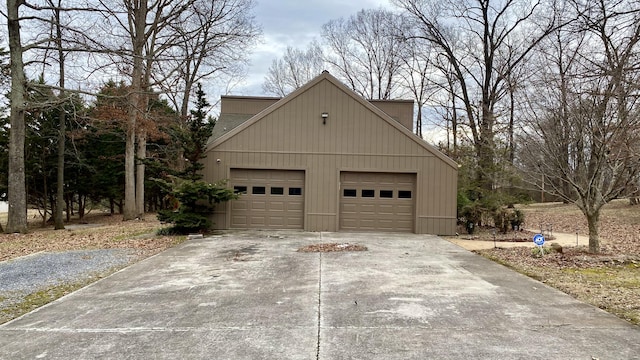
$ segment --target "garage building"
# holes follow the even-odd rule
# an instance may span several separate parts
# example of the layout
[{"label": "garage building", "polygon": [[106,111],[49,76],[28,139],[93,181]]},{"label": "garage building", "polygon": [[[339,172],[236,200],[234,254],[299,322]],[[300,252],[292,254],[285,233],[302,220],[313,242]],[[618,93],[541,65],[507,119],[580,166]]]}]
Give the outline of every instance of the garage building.
[{"label": "garage building", "polygon": [[455,234],[456,215],[457,164],[449,158],[412,133],[413,102],[404,100],[365,100],[326,71],[284,98],[223,96],[221,100],[221,114],[207,148],[204,175],[207,182],[229,179],[229,185],[242,194],[240,199],[218,205],[212,217],[217,229],[249,228],[266,229],[302,229],[310,231],[380,231],[424,233],[446,235]]}]

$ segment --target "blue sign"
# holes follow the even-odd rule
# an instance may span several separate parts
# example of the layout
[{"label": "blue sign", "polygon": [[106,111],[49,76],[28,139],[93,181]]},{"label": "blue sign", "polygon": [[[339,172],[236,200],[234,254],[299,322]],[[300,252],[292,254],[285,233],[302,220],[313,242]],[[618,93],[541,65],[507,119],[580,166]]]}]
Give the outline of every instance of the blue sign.
[{"label": "blue sign", "polygon": [[533,241],[536,245],[541,246],[544,244],[545,240],[543,235],[541,234],[537,234],[533,236]]}]

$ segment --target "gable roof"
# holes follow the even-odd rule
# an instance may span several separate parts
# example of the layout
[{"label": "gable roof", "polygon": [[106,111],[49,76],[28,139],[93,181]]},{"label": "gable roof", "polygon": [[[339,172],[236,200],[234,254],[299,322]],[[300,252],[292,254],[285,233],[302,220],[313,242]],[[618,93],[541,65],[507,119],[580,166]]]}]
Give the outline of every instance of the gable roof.
[{"label": "gable roof", "polygon": [[236,128],[238,126],[242,124],[255,115],[243,114],[220,114],[213,129],[211,136],[207,142],[207,146],[217,139]]},{"label": "gable roof", "polygon": [[[374,105],[360,96],[337,79],[326,70],[306,84],[248,119],[241,121],[241,116],[234,117],[221,114],[220,120],[224,119],[224,123],[222,131],[216,132],[214,126],[214,134],[219,136],[217,137],[212,136],[207,146],[207,152],[219,145],[223,143],[250,126],[285,105],[322,81],[328,81],[370,111],[374,113],[391,126],[395,128],[427,151],[457,170],[458,164],[433,146],[417,136],[411,131]],[[216,127],[222,124],[218,123]]]}]

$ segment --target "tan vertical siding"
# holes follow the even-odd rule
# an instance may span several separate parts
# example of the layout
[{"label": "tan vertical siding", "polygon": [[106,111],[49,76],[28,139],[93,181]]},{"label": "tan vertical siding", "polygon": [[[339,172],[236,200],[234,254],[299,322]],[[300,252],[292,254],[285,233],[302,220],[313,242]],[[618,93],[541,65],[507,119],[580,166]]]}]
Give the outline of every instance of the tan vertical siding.
[{"label": "tan vertical siding", "polygon": [[[267,114],[258,121],[247,125],[235,134],[214,145],[205,160],[205,178],[208,182],[229,177],[229,168],[281,169],[305,170],[305,229],[313,231],[337,231],[339,226],[338,184],[340,171],[398,172],[416,174],[416,189],[415,230],[419,233],[453,234],[455,230],[455,189],[457,178],[457,170],[428,150],[410,135],[389,123],[330,81],[323,80]],[[228,206],[223,206],[213,214],[216,226],[222,228],[228,225]],[[326,126],[322,124],[321,112],[329,112]],[[218,157],[222,163],[216,164]]]},{"label": "tan vertical siding", "polygon": [[371,103],[407,128],[408,130],[413,131],[413,112],[414,102],[411,100],[370,100]]},{"label": "tan vertical siding", "polygon": [[[305,185],[305,229],[315,231],[338,231],[338,182],[336,178],[341,170],[349,170],[376,171],[369,161],[377,156],[361,155],[342,156],[309,154],[270,154],[215,151],[206,161],[213,162],[218,158],[222,159],[220,168],[227,166],[254,168],[299,169],[307,169],[307,181]],[[447,174],[446,170],[441,176],[435,176],[436,171],[428,166],[420,166],[425,162],[423,157],[386,156],[378,154],[384,161],[384,165],[388,171],[406,172],[410,170],[420,174],[417,178],[416,196],[420,196],[420,200],[416,202],[416,232],[421,233],[452,234],[455,228],[455,204],[450,201],[445,201],[445,193],[450,192],[449,199],[455,199],[455,191],[451,190],[455,183],[455,174]],[[205,174],[207,179],[215,179],[228,178],[228,172],[208,170]],[[216,210],[215,222],[221,229],[229,225],[221,212],[225,208]],[[427,165],[433,162],[427,161]]]},{"label": "tan vertical siding", "polygon": [[281,99],[276,97],[270,98],[264,97],[260,98],[237,96],[221,96],[221,113],[226,114],[247,114],[254,115],[265,109],[269,106]]}]

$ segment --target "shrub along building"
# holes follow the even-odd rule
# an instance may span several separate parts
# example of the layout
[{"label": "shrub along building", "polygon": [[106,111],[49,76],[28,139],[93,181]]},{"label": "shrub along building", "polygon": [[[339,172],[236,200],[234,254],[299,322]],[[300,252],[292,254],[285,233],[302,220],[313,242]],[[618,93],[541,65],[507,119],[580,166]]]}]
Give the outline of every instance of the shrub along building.
[{"label": "shrub along building", "polygon": [[208,145],[205,161],[204,180],[211,182],[228,179],[229,185],[242,194],[239,199],[218,205],[213,215],[215,228],[301,229],[312,231],[384,231],[425,233],[446,235],[455,233],[456,215],[457,164],[433,147],[412,133],[413,101],[364,100],[326,71],[284,98],[223,96],[221,100],[221,114]]}]

